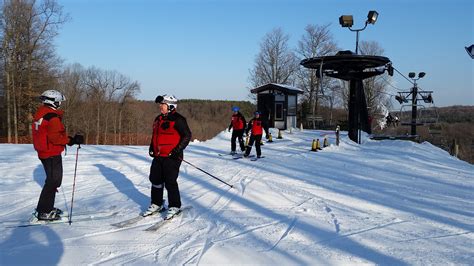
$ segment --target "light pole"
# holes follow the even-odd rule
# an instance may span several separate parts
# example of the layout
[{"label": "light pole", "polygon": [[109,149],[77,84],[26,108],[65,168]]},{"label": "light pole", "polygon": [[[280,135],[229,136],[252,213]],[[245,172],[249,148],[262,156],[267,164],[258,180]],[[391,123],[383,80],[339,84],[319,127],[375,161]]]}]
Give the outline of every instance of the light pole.
[{"label": "light pole", "polygon": [[369,24],[375,24],[376,21],[378,17],[378,12],[371,10],[373,11],[369,11],[364,27],[360,29],[352,29],[353,23],[353,16],[351,15],[344,15],[340,16],[339,21],[340,25],[343,27],[348,27],[350,31],[356,32],[356,47],[355,54],[358,54],[358,52],[359,32],[364,30],[367,26]]},{"label": "light pole", "polygon": [[416,81],[424,77],[426,73],[424,72],[419,72],[418,77],[419,78],[414,78],[416,77],[416,73],[414,72],[410,72],[409,75],[409,79],[410,77],[413,81],[413,85],[414,85],[411,92],[412,94],[412,112],[411,131],[411,135],[414,136],[416,135],[417,117],[417,96],[418,92],[417,83]]}]

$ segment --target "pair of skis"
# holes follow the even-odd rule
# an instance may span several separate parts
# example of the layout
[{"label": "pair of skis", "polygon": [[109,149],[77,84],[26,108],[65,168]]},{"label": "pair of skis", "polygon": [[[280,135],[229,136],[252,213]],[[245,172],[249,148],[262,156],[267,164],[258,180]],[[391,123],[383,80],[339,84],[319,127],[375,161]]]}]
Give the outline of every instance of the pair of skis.
[{"label": "pair of skis", "polygon": [[[2,222],[6,228],[16,228],[29,227],[45,225],[64,224],[69,223],[69,218],[67,213],[63,213],[60,219],[56,220],[47,221],[43,220],[38,220],[34,214],[33,214],[31,219],[28,221],[10,221]],[[71,223],[90,221],[102,220],[109,219],[117,215],[120,212],[102,212],[94,214],[75,214]]]},{"label": "pair of skis", "polygon": [[[183,212],[192,208],[192,206],[186,206],[180,209],[180,211],[169,218],[164,217],[147,228],[146,227],[145,231],[156,231],[161,227],[176,217],[180,216]],[[146,216],[139,215],[135,217],[116,223],[112,224],[111,225],[118,228],[124,228],[135,224],[146,218],[150,217],[154,217],[158,214],[162,213],[166,210],[164,208],[162,211]]]},{"label": "pair of skis", "polygon": [[[7,228],[20,228],[37,226],[46,225],[65,224],[69,223],[67,213],[64,213],[62,219],[47,221],[37,220],[37,217],[33,217],[28,221],[6,221],[1,223]],[[91,221],[103,220],[112,218],[118,214],[119,212],[108,213],[104,212],[105,213],[89,214],[76,214],[72,223],[80,222]],[[176,217],[180,216],[183,212],[188,210],[192,208],[192,206],[187,206],[182,208],[179,212],[168,218],[164,218],[156,222],[144,230],[147,231],[157,231],[161,227]],[[162,211],[148,216],[144,216],[140,215],[136,217],[122,221],[117,223],[111,225],[118,228],[124,228],[132,225],[137,223],[143,219],[149,217],[153,217],[160,213],[163,213],[164,209]]]},{"label": "pair of skis", "polygon": [[237,157],[233,157],[233,159],[237,160],[238,159],[246,158],[250,160],[251,161],[257,161],[258,159],[265,158],[265,156],[257,157],[254,155],[250,155],[246,157],[242,156]]},{"label": "pair of skis", "polygon": [[259,158],[254,155],[250,155],[246,157],[243,156],[243,154],[237,153],[233,154],[217,154],[220,156],[232,156],[232,159],[236,160],[238,159],[247,158],[251,160],[252,161],[257,161],[258,159],[265,158],[265,156],[262,156]]}]

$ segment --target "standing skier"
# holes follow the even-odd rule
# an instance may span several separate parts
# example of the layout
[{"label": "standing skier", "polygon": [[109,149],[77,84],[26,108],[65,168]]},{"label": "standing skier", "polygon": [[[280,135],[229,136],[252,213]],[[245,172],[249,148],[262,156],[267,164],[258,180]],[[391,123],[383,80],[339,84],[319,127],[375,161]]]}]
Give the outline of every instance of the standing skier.
[{"label": "standing skier", "polygon": [[249,142],[245,152],[244,157],[248,157],[251,151],[254,141],[255,145],[257,154],[257,158],[261,158],[261,147],[260,149],[263,130],[266,133],[265,138],[268,139],[269,137],[268,128],[267,124],[265,120],[261,118],[261,112],[257,111],[253,114],[255,114],[254,118],[251,119],[248,124],[246,131],[247,135],[248,135],[251,129],[251,133]]},{"label": "standing skier", "polygon": [[62,101],[66,100],[63,94],[55,90],[47,90],[39,97],[43,104],[39,107],[34,116],[32,127],[33,144],[36,151],[46,173],[46,179],[40,195],[35,214],[38,220],[56,220],[60,219],[61,210],[54,207],[55,195],[62,182],[63,174],[62,159],[61,154],[64,149],[66,144],[70,146],[83,143],[83,136],[77,134],[73,137],[68,137],[64,126],[62,122],[63,111],[59,109]]},{"label": "standing skier", "polygon": [[153,159],[149,178],[152,184],[151,191],[151,204],[148,208],[142,215],[147,216],[159,212],[163,210],[163,192],[165,186],[167,190],[169,207],[167,214],[168,219],[181,212],[181,203],[179,189],[177,181],[179,170],[183,157],[183,151],[188,144],[191,138],[191,132],[185,118],[176,111],[178,100],[172,95],[163,95],[156,98],[155,103],[159,103],[160,113],[155,119],[153,126],[153,133],[149,150],[149,154]]},{"label": "standing skier", "polygon": [[233,127],[233,130],[231,140],[231,155],[236,154],[236,139],[238,138],[239,143],[241,151],[243,152],[245,151],[245,147],[243,139],[244,129],[245,131],[246,122],[245,117],[239,112],[240,108],[236,106],[232,108],[233,113],[230,124],[228,128],[229,132]]}]

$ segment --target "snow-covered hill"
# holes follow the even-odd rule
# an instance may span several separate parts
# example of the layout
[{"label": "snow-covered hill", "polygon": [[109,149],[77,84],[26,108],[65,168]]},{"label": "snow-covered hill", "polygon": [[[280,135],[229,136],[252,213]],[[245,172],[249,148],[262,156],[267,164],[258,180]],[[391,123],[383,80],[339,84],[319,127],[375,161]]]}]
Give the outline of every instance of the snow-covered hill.
[{"label": "snow-covered hill", "polygon": [[[393,265],[412,264],[419,265],[474,264],[474,166],[450,156],[445,152],[427,143],[418,144],[406,141],[374,141],[365,139],[360,146],[352,142],[344,135],[340,146],[334,146],[334,132],[293,130],[292,134],[286,132],[281,140],[266,144],[262,147],[264,158],[255,162],[245,159],[234,160],[229,156],[218,156],[230,150],[230,133],[224,132],[208,142],[192,142],[185,152],[186,160],[234,186],[230,188],[186,163],[182,164],[179,181],[184,206],[193,206],[186,212],[154,233],[143,230],[160,218],[147,218],[128,228],[115,228],[110,224],[134,217],[148,206],[150,185],[148,176],[151,159],[147,154],[148,148],[141,146],[84,146],[80,149],[73,214],[84,216],[87,212],[96,217],[112,214],[108,217],[89,222],[20,228],[11,227],[16,221],[27,220],[36,205],[44,179],[43,169],[31,145],[0,145],[0,265],[31,264],[138,264],[268,264],[277,265],[300,264],[378,264]],[[73,146],[64,159],[64,181],[56,199],[56,207],[69,210],[76,150]],[[311,140],[328,135],[331,146],[319,152],[310,152]]]}]

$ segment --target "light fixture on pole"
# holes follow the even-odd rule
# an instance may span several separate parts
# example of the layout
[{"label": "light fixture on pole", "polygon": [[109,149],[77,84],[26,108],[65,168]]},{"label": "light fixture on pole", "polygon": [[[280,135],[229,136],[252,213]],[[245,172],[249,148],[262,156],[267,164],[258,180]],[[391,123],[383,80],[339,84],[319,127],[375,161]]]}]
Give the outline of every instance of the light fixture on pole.
[{"label": "light fixture on pole", "polygon": [[356,49],[355,53],[358,54],[358,52],[359,32],[364,30],[367,26],[369,24],[374,24],[377,20],[378,16],[378,12],[373,10],[369,12],[364,27],[360,29],[352,29],[353,23],[353,16],[351,15],[344,15],[340,16],[339,21],[340,25],[343,27],[348,27],[350,31],[355,31],[356,33]]},{"label": "light fixture on pole", "polygon": [[466,51],[473,60],[474,58],[474,44],[468,47],[465,47]]},{"label": "light fixture on pole", "polygon": [[414,78],[416,77],[416,73],[414,72],[410,72],[408,77],[412,79],[414,83],[413,82],[414,85],[411,92],[412,96],[412,112],[411,131],[411,135],[414,136],[416,135],[417,117],[417,105],[418,89],[416,81],[424,77],[427,74],[424,72],[419,72],[418,74],[418,78]]}]

